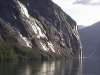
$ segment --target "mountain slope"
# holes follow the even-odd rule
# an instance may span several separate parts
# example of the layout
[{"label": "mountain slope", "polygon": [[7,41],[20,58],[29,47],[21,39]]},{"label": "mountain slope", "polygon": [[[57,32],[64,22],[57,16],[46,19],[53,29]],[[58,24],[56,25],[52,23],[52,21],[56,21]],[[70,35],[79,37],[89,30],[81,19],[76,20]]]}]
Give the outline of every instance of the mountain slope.
[{"label": "mountain slope", "polygon": [[53,52],[58,54],[67,53],[73,55],[78,56],[81,50],[81,46],[80,41],[76,28],[77,28],[76,23],[70,16],[63,12],[61,8],[50,0],[0,0],[0,30],[1,32],[0,37],[3,41],[7,42],[8,41],[12,42],[21,46],[30,47],[28,48],[33,48],[34,46],[42,50],[49,52]]},{"label": "mountain slope", "polygon": [[100,33],[99,35],[100,31],[100,21],[96,23],[83,29],[79,30],[79,35],[80,35],[83,46],[83,50],[85,55],[87,56],[91,56],[92,52],[94,52],[95,48],[96,49],[100,42]]}]

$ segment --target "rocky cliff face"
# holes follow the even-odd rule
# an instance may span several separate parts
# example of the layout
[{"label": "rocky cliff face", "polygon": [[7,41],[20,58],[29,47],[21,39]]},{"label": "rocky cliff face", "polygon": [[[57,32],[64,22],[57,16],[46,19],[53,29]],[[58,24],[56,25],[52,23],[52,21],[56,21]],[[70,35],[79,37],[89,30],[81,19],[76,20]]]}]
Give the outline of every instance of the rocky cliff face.
[{"label": "rocky cliff face", "polygon": [[41,50],[50,51],[60,54],[60,53],[64,52],[77,56],[81,51],[81,46],[79,38],[77,31],[77,28],[76,23],[70,16],[63,12],[61,8],[57,5],[55,4],[50,0],[0,0],[0,35],[0,39],[6,41],[8,41],[19,44],[19,45],[24,46],[31,48],[35,46],[41,49]]}]

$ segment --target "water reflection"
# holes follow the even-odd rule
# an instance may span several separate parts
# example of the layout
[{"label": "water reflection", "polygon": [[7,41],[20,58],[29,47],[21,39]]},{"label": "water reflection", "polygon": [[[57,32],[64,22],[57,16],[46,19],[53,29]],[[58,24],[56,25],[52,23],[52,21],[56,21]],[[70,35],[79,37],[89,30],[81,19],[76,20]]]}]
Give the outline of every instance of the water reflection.
[{"label": "water reflection", "polygon": [[43,61],[38,61],[24,62],[4,62],[6,63],[1,62],[0,65],[0,75],[81,75],[79,60],[80,59],[70,59],[66,60],[62,60],[52,61],[47,61],[41,62]]}]

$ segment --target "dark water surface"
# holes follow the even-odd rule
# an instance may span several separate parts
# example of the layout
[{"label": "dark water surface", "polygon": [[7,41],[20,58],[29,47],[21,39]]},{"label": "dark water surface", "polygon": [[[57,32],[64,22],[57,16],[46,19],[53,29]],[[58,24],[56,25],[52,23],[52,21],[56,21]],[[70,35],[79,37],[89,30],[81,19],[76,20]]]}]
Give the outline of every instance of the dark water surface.
[{"label": "dark water surface", "polygon": [[0,62],[0,75],[100,75],[100,64],[99,59],[93,58],[85,58],[84,60],[83,58],[83,63],[79,61],[81,60],[77,59],[69,59],[65,60],[49,61],[39,61],[23,62]]},{"label": "dark water surface", "polygon": [[87,58],[83,59],[83,75],[100,75],[100,59],[98,58],[94,58],[96,57],[92,58]]}]

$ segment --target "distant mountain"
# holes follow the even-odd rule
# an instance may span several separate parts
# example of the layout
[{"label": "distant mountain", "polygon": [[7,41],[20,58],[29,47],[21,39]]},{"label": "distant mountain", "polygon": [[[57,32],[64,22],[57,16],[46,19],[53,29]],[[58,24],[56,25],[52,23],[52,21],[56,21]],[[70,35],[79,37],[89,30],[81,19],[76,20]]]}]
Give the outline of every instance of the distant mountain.
[{"label": "distant mountain", "polygon": [[79,30],[79,34],[82,42],[84,54],[86,56],[91,56],[95,54],[96,53],[100,43],[100,21],[96,23],[91,26],[89,26],[83,29]]},{"label": "distant mountain", "polygon": [[87,26],[82,25],[78,25],[78,30],[85,28]]}]

